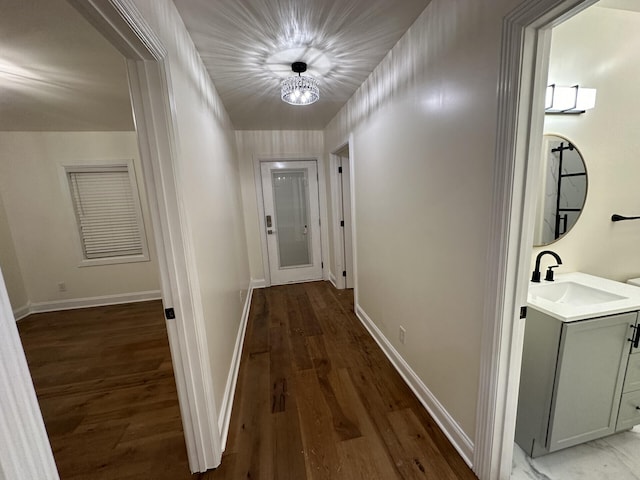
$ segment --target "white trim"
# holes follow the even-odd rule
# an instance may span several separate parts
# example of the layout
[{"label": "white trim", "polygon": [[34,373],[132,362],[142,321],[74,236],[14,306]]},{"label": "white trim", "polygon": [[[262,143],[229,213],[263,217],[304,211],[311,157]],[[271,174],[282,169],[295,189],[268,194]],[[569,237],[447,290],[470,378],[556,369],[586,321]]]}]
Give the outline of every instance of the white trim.
[{"label": "white trim", "polygon": [[329,272],[329,280],[332,285],[337,289],[339,289],[341,288],[337,286],[336,278],[333,272]]},{"label": "white trim", "polygon": [[221,445],[222,451],[225,451],[230,423],[232,410],[236,389],[246,330],[250,311],[252,296],[254,288],[250,284],[245,301],[241,321],[237,335],[230,369],[227,380],[224,394],[220,409],[218,424],[221,435]]},{"label": "white trim", "polygon": [[192,472],[202,472],[218,466],[222,456],[209,360],[205,335],[204,318],[196,269],[197,265],[192,252],[190,229],[186,221],[181,193],[178,187],[180,180],[177,165],[178,139],[176,133],[174,100],[171,94],[171,78],[168,66],[164,61],[154,62],[140,62],[128,61],[130,82],[140,146],[142,162],[152,215],[162,282],[162,289],[165,307],[173,307],[176,314],[176,328],[167,331],[176,335],[169,337],[190,467]]},{"label": "white trim", "polygon": [[265,224],[265,219],[264,196],[262,187],[261,164],[261,160],[258,156],[253,158],[255,188],[258,211],[258,224],[260,235],[260,244],[263,268],[265,286],[267,287],[271,286],[271,277],[269,263],[267,241],[267,236]]},{"label": "white trim", "polygon": [[356,207],[356,194],[355,183],[357,167],[354,144],[354,134],[350,133],[348,137],[350,170],[350,189],[351,211],[351,227],[352,237],[353,259],[354,296],[354,305],[359,305],[358,269],[357,251],[357,230]]},{"label": "white trim", "polygon": [[158,290],[151,291],[119,294],[71,299],[32,303],[28,304],[28,310],[29,314],[57,311],[104,306],[131,303],[162,299],[161,292]]},{"label": "white trim", "polygon": [[26,304],[26,305],[13,309],[13,314],[16,321],[16,322],[27,316],[31,313],[29,308],[29,304]]},{"label": "white trim", "polygon": [[327,180],[325,174],[325,165],[326,161],[324,155],[319,155],[317,159],[319,198],[320,220],[321,251],[322,271],[324,281],[329,279],[330,264],[329,247],[329,229],[327,197]]},{"label": "white trim", "polygon": [[474,448],[473,443],[454,419],[397,351],[360,306],[356,305],[355,311],[356,315],[385,354],[400,375],[447,437],[466,463],[470,466]]},{"label": "white trim", "polygon": [[4,280],[0,273],[0,454],[0,479],[29,479],[58,480],[59,478],[30,374],[5,286]]},{"label": "white trim", "polygon": [[[348,145],[347,143],[334,150],[330,155],[330,172],[329,177],[330,181],[331,203],[333,222],[332,228],[333,234],[333,241],[334,263],[331,267],[330,278],[332,275],[335,281],[332,282],[337,289],[342,289],[346,288],[346,281],[339,273],[345,269],[344,260],[344,234],[339,224],[342,217],[342,190],[339,185],[341,179],[338,170],[341,159],[337,153]],[[334,273],[339,276],[336,277]]]},{"label": "white trim", "polygon": [[267,283],[265,279],[251,279],[250,286],[251,289],[263,288],[267,288]]},{"label": "white trim", "polygon": [[114,46],[128,59],[145,60],[161,60],[167,56],[167,51],[162,43],[145,21],[132,0],[68,0],[73,7],[87,18],[106,38]]},{"label": "white trim", "polygon": [[550,37],[549,29],[596,0],[539,0],[535,2],[524,2],[506,17],[503,23],[501,58],[498,89],[498,117],[496,145],[490,248],[487,261],[486,301],[483,318],[483,331],[477,415],[476,444],[473,466],[474,471],[481,480],[508,479],[511,475],[516,411],[524,331],[524,322],[518,320],[519,305],[525,305],[533,232],[534,199],[533,191],[538,181],[536,171],[542,135],[543,98],[547,72]]},{"label": "white trim", "polygon": [[193,318],[190,308],[190,298],[181,299],[180,295],[190,295],[187,276],[184,272],[184,265],[181,236],[177,232],[180,226],[176,187],[171,165],[175,156],[175,144],[165,132],[172,132],[169,108],[167,73],[161,63],[128,61],[129,80],[134,113],[141,116],[143,121],[137,121],[140,154],[159,263],[164,307],[174,306],[177,321],[167,322],[167,329],[178,394],[190,468],[192,472],[203,471],[206,463],[199,432],[198,397],[197,380],[190,368],[192,355],[197,360],[197,355],[188,352],[188,337],[185,333],[186,323]]}]

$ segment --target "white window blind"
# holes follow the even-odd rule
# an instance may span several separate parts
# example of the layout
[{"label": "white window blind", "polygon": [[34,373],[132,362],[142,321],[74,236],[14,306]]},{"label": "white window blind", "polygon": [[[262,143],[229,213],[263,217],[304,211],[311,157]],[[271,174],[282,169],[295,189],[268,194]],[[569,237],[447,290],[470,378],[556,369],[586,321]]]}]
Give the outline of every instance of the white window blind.
[{"label": "white window blind", "polygon": [[146,255],[146,247],[137,192],[127,165],[118,166],[81,168],[75,170],[67,167],[67,171],[73,204],[78,224],[84,259],[88,260],[138,256]]}]

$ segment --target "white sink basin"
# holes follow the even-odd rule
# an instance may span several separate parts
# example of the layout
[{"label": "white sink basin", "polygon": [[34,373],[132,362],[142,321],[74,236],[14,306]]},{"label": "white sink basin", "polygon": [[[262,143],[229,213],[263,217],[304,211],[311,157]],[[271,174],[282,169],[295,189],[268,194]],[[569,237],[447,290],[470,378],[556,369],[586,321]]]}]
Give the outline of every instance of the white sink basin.
[{"label": "white sink basin", "polygon": [[626,299],[627,297],[602,290],[571,281],[566,282],[550,283],[531,286],[529,292],[532,298],[541,298],[556,303],[577,306],[596,305],[609,302]]},{"label": "white sink basin", "polygon": [[635,286],[578,272],[558,274],[553,282],[530,283],[528,293],[527,302],[529,306],[558,319],[564,322],[568,322],[632,311],[640,309],[640,288]]}]

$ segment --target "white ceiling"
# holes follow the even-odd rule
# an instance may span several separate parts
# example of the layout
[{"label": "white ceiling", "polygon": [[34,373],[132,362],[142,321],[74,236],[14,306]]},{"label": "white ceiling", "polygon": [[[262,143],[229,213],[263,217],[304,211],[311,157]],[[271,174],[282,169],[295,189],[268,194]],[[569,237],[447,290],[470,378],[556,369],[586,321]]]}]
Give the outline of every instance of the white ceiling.
[{"label": "white ceiling", "polygon": [[134,129],[130,104],[124,58],[81,16],[65,0],[2,0],[0,19],[0,131],[125,131]]},{"label": "white ceiling", "polygon": [[636,0],[600,0],[596,5],[601,7],[632,11],[635,12],[640,12],[640,1]]},{"label": "white ceiling", "polygon": [[[322,129],[352,95],[428,4],[427,0],[174,0],[209,72],[236,129]],[[64,0],[2,0],[0,19],[0,131],[54,131],[133,130],[123,57],[80,15]],[[298,107],[285,104],[279,98],[279,81],[291,73],[290,64],[298,59],[309,63],[309,73],[320,78],[321,100],[312,106]]]},{"label": "white ceiling", "polygon": [[[323,129],[426,7],[430,0],[173,0],[177,7],[218,91],[236,129],[244,130]],[[308,74],[317,76],[321,91],[320,100],[311,106],[291,106],[281,101],[279,86],[282,78],[291,74],[291,63],[298,60],[307,62],[309,69]]]},{"label": "white ceiling", "polygon": [[[236,129],[322,129],[354,92],[428,4],[428,0],[174,0],[222,98]],[[0,131],[48,131],[133,130],[125,68],[122,56],[80,15],[64,0],[2,0],[0,19]],[[290,63],[298,59],[309,63],[309,74],[319,76],[322,97],[315,105],[298,107],[285,104],[279,99],[279,82],[290,73]],[[640,10],[640,0],[602,0],[598,6],[636,11]]]}]

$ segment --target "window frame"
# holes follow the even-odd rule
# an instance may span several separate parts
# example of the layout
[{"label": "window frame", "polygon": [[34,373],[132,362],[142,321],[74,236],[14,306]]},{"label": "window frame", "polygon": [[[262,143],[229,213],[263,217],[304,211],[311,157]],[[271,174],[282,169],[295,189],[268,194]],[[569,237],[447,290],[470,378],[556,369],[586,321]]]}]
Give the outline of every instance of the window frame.
[{"label": "window frame", "polygon": [[[75,236],[79,255],[79,267],[83,267],[144,262],[150,261],[146,230],[135,169],[133,160],[122,160],[117,162],[88,165],[64,165],[64,178],[76,232]],[[133,204],[136,216],[142,250],[141,254],[88,259],[86,256],[82,232],[71,185],[71,173],[94,173],[122,171],[124,168],[128,174],[131,189]]]}]

